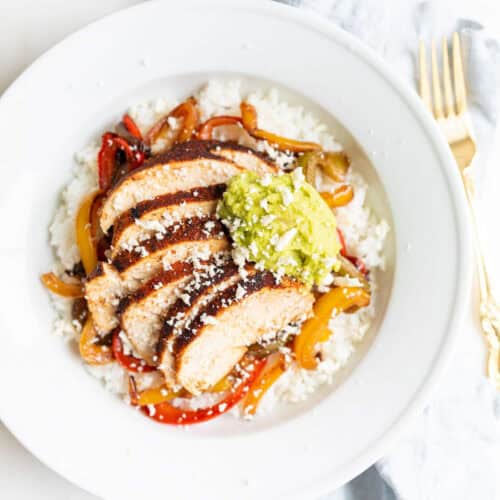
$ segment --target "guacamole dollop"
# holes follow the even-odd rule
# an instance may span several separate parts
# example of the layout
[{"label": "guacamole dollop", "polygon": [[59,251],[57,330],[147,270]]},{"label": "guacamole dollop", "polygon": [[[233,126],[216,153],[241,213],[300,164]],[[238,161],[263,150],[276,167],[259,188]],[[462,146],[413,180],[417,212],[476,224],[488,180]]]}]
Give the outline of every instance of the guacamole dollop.
[{"label": "guacamole dollop", "polygon": [[281,276],[286,275],[294,277],[309,286],[325,283],[333,270],[337,270],[339,265],[337,258],[340,246],[336,230],[336,222],[334,214],[318,193],[305,179],[300,167],[289,174],[265,175],[261,177],[252,172],[246,172],[232,178],[219,204],[217,213],[229,230],[237,253],[246,260],[257,263],[257,267],[267,269]]}]

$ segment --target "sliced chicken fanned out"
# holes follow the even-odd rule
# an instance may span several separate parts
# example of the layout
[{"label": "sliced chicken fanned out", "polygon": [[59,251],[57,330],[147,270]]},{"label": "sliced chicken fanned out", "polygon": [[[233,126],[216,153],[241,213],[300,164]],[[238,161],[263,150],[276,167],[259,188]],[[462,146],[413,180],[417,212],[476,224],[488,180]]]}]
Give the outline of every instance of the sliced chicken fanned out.
[{"label": "sliced chicken fanned out", "polygon": [[214,214],[218,201],[226,188],[226,184],[217,184],[209,186],[195,188],[188,191],[180,191],[157,197],[151,200],[142,201],[134,207],[120,215],[116,220],[113,226],[112,255],[116,256],[124,248],[136,245],[154,235],[161,235],[165,233],[167,227],[188,218],[200,217],[208,217]]},{"label": "sliced chicken fanned out", "polygon": [[112,264],[118,271],[126,289],[132,291],[136,290],[143,282],[153,277],[163,269],[167,269],[174,262],[186,260],[194,255],[199,254],[201,260],[205,260],[214,254],[226,250],[229,246],[229,242],[225,234],[223,226],[218,220],[211,218],[192,218],[168,228],[160,240],[155,236],[144,241],[138,246],[131,250],[125,250],[121,252],[112,260]]},{"label": "sliced chicken fanned out", "polygon": [[85,291],[89,306],[89,310],[94,318],[94,322],[99,333],[105,334],[118,325],[117,310],[120,299],[137,290],[146,282],[162,271],[167,270],[177,261],[194,263],[198,261],[207,260],[210,256],[229,249],[229,242],[222,230],[222,225],[217,221],[210,219],[190,219],[181,225],[173,226],[165,238],[159,240],[155,237],[147,240],[139,247],[119,253],[111,264],[101,263],[85,285]]},{"label": "sliced chicken fanned out", "polygon": [[120,297],[124,294],[123,285],[120,276],[114,267],[109,264],[101,261],[87,280],[85,287],[85,296],[87,301],[89,312],[91,313],[95,329],[101,335],[107,334],[118,325],[118,319],[115,313]]},{"label": "sliced chicken fanned out", "polygon": [[[264,158],[261,154],[234,143],[229,143],[214,141],[191,141],[177,145],[166,153],[154,157],[149,160],[140,168],[133,171],[124,177],[112,188],[104,202],[101,210],[100,223],[105,234],[120,215],[145,200],[151,200],[156,197],[180,191],[187,191],[197,187],[225,183],[233,176],[246,170],[250,169],[262,174],[266,172],[272,173],[277,171],[275,166]],[[228,158],[232,156],[234,160]]]},{"label": "sliced chicken fanned out", "polygon": [[136,353],[150,365],[154,365],[156,360],[156,348],[163,315],[177,298],[177,294],[191,278],[195,266],[190,262],[174,262],[168,270],[161,271],[152,279],[148,281],[137,290],[120,301],[117,311],[122,331],[126,334]]},{"label": "sliced chicken fanned out", "polygon": [[263,335],[279,331],[290,323],[301,320],[311,314],[314,297],[304,286],[295,281],[285,278],[279,282],[271,272],[259,271],[237,282],[219,293],[200,309],[190,323],[176,336],[171,348],[172,363],[175,371],[176,383],[196,395],[211,387],[229,372],[245,353],[249,345],[258,341]]},{"label": "sliced chicken fanned out", "polygon": [[174,302],[165,315],[164,322],[159,338],[157,349],[160,359],[161,369],[164,373],[167,384],[173,389],[176,385],[172,351],[172,347],[176,334],[189,324],[200,308],[207,304],[215,295],[238,281],[239,277],[239,269],[230,259],[223,263],[212,262],[204,269],[200,269],[183,291],[182,296]]}]

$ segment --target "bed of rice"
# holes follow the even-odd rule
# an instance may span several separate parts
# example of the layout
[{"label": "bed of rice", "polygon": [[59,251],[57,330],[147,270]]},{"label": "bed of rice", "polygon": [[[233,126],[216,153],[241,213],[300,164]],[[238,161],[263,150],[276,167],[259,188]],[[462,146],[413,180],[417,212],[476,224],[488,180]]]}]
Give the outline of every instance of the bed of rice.
[{"label": "bed of rice", "polygon": [[[265,89],[242,96],[241,82],[237,80],[213,80],[196,93],[203,121],[213,115],[230,114],[239,115],[239,104],[244,98],[256,107],[260,127],[288,137],[321,143],[326,150],[340,150],[341,148],[324,124],[320,123],[315,116],[300,106],[293,106],[283,100],[276,88]],[[342,314],[331,320],[330,327],[334,333],[329,340],[321,345],[321,361],[316,370],[308,371],[292,365],[264,398],[258,412],[268,412],[276,401],[295,402],[304,400],[321,385],[332,382],[337,371],[345,365],[367,332],[374,317],[376,300],[372,300],[372,305],[353,314]],[[50,230],[51,243],[57,256],[53,269],[57,274],[71,268],[80,260],[74,233],[74,223],[76,211],[83,196],[97,188],[97,155],[100,144],[96,141],[77,154],[74,176],[64,190]],[[349,253],[362,258],[370,272],[384,267],[384,240],[389,228],[386,221],[377,219],[365,202],[367,184],[359,174],[351,169],[348,181],[353,185],[355,192],[354,200],[346,206],[337,210],[337,221],[344,234]],[[144,132],[154,123],[180,102],[166,98],[131,106],[129,113]],[[69,340],[77,340],[82,326],[71,318],[71,301],[53,296],[52,300],[57,314],[54,325],[55,333]],[[114,363],[109,365],[94,367],[86,366],[89,372],[103,381],[107,389],[123,396],[127,391],[127,378],[123,369]],[[259,148],[271,155],[279,166],[286,166],[292,159],[285,154],[276,152],[265,143],[260,143]],[[318,179],[322,190],[332,189],[333,185],[327,179]],[[230,139],[231,130],[218,130],[220,139]],[[148,385],[151,375],[144,374],[139,381],[140,385]],[[372,289],[376,294],[376,284],[372,274]]]}]

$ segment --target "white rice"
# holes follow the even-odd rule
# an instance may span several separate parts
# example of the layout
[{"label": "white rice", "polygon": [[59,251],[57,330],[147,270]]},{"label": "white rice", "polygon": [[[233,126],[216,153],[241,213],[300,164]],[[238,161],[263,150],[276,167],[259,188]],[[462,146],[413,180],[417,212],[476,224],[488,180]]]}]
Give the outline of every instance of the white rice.
[{"label": "white rice", "polygon": [[[244,98],[257,108],[259,127],[290,138],[318,142],[327,150],[342,150],[324,123],[300,106],[293,106],[282,99],[278,90],[274,88],[254,92],[248,95],[242,95],[241,82],[237,80],[212,80],[196,94],[203,120],[216,115],[239,115],[239,104]],[[265,413],[273,407],[276,400],[291,402],[304,400],[320,386],[332,382],[337,371],[345,365],[367,332],[375,314],[374,300],[370,306],[352,314],[342,314],[331,320],[330,327],[334,333],[329,340],[321,345],[321,361],[316,370],[311,371],[300,369],[293,363],[264,398],[259,408],[259,413]],[[83,197],[97,188],[97,154],[99,146],[96,142],[76,155],[76,167],[74,176],[63,192],[61,202],[50,228],[51,242],[57,259],[53,270],[58,273],[71,268],[80,260],[76,244],[74,226],[76,211]],[[354,186],[355,197],[347,206],[336,210],[337,221],[344,234],[348,252],[361,258],[369,270],[383,269],[385,265],[383,252],[384,240],[389,228],[386,221],[377,219],[365,202],[367,184],[358,172],[350,172],[348,181]],[[129,113],[143,132],[177,105],[178,101],[167,99],[159,99],[135,105],[129,109]],[[72,321],[70,302],[65,299],[52,297],[57,316],[54,326],[55,333],[69,339],[77,339],[81,328],[77,321]],[[127,395],[127,379],[125,371],[117,364],[88,368],[89,373],[102,380],[109,391],[123,395]],[[257,147],[271,155],[278,165],[285,167],[290,163],[291,156],[277,152],[261,141]],[[222,126],[216,133],[219,139],[233,139],[234,129]],[[323,190],[332,189],[336,186],[325,178],[318,179]],[[141,376],[138,383],[147,385],[150,381]],[[255,142],[246,138],[245,143],[255,146]],[[372,282],[372,289],[376,292],[376,283]]]}]

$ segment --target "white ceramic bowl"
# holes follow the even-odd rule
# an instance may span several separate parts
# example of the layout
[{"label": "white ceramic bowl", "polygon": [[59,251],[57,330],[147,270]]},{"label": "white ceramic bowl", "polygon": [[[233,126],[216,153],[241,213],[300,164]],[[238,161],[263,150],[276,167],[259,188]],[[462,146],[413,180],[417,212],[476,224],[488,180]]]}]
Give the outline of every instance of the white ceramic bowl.
[{"label": "white ceramic bowl", "polygon": [[[470,280],[470,254],[466,233],[462,189],[447,147],[413,92],[400,83],[379,58],[333,25],[304,12],[270,2],[192,1],[177,2],[147,2],[94,23],[47,52],[16,81],[0,100],[0,136],[2,144],[0,203],[2,218],[0,320],[2,359],[0,366],[0,415],[5,424],[35,455],[68,479],[106,499],[156,498],[160,495],[178,499],[311,498],[327,492],[356,475],[382,455],[405,423],[420,410],[446,361],[464,307]],[[120,116],[131,102],[168,93],[185,95],[210,76],[239,75],[251,86],[272,82],[288,90],[290,98],[306,103],[327,120],[372,184],[372,203],[379,214],[393,220],[388,249],[389,269],[382,277],[377,327],[333,388],[327,388],[306,404],[287,408],[250,424],[227,418],[187,430],[155,424],[111,396],[85,372],[73,349],[51,334],[53,313],[38,276],[48,268],[52,259],[46,232],[61,188],[70,176],[73,154]]]}]

